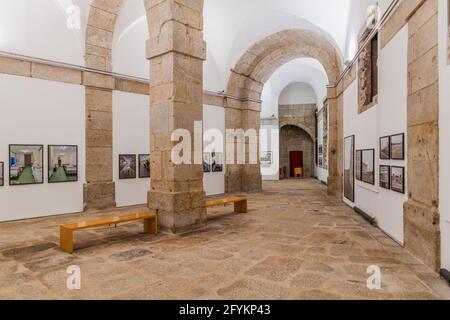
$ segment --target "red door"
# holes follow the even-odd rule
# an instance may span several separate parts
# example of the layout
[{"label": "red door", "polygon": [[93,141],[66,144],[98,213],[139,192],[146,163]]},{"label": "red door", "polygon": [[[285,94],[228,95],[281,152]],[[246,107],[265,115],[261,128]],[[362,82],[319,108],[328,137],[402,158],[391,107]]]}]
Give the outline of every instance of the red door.
[{"label": "red door", "polygon": [[303,168],[303,152],[301,151],[291,151],[290,154],[290,177],[295,177],[295,168]]}]

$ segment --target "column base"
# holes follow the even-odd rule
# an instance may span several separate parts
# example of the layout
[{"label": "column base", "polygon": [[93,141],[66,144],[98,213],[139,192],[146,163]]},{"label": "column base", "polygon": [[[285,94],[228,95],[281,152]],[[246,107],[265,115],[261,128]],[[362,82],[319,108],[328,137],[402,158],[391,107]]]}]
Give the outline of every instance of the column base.
[{"label": "column base", "polygon": [[165,193],[165,192],[150,191],[148,194],[148,206],[150,210],[158,211],[158,222],[160,230],[176,234],[199,230],[205,228],[207,225],[207,213],[205,205],[206,201],[206,197],[204,192]]},{"label": "column base", "polygon": [[437,207],[423,204],[410,199],[404,205],[404,228],[405,248],[427,265],[437,271],[441,268],[440,242],[440,215]]},{"label": "column base", "polygon": [[115,182],[103,182],[101,183],[90,183],[84,184],[84,210],[97,209],[103,209],[107,208],[116,207],[115,196]]}]

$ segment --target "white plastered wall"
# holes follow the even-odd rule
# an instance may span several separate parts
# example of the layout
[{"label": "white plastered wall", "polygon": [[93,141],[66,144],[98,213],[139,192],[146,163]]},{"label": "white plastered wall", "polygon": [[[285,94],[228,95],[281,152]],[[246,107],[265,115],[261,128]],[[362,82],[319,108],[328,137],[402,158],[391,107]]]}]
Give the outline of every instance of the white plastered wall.
[{"label": "white plastered wall", "polygon": [[[208,105],[204,105],[203,110],[203,115],[204,145],[204,151],[210,153],[214,151],[221,153],[223,155],[222,159],[225,159],[224,145],[225,133],[225,108]],[[217,195],[225,193],[225,173],[226,167],[224,164],[222,172],[216,172],[204,173],[204,177],[203,182],[206,195]]]},{"label": "white plastered wall", "polygon": [[[0,129],[0,161],[5,163],[5,186],[0,188],[0,221],[16,220],[83,211],[83,186],[85,179],[85,90],[83,86],[66,84],[42,80],[0,74],[0,111],[3,120]],[[37,185],[9,186],[9,161],[8,144],[35,144],[44,145],[44,184]],[[78,182],[49,184],[47,168],[48,162],[47,145],[78,145]]]},{"label": "white plastered wall", "polygon": [[398,242],[403,243],[404,236],[403,231],[403,205],[407,198],[407,187],[404,195],[390,190],[384,189],[379,186],[379,165],[385,165],[406,167],[408,161],[380,160],[379,151],[379,138],[385,136],[407,132],[407,79],[408,29],[406,25],[380,52],[378,64],[379,68],[379,85],[378,104],[365,112],[358,114],[358,81],[356,80],[344,91],[344,137],[355,135],[356,150],[365,149],[375,149],[375,186],[359,181],[355,181],[355,204],[345,199],[343,200],[349,205],[358,207],[377,220],[379,227]]},{"label": "white plastered wall", "polygon": [[[147,195],[150,188],[150,178],[139,178],[138,165],[138,158],[139,154],[150,154],[150,119],[149,96],[115,91],[113,94],[113,169],[116,192],[116,205],[120,207],[143,204],[147,203]],[[136,154],[137,166],[136,179],[119,180],[119,154]]]}]

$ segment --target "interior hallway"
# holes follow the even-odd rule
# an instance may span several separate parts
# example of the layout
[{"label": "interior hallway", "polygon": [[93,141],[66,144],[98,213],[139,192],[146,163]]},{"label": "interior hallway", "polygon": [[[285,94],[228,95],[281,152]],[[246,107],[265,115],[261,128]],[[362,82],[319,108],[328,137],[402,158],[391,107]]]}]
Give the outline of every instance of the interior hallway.
[{"label": "interior hallway", "polygon": [[[202,232],[175,236],[163,234],[156,236],[141,234],[142,224],[135,223],[116,228],[106,228],[75,233],[76,252],[72,257],[57,248],[59,224],[80,220],[81,214],[0,224],[0,299],[249,299],[425,299],[450,298],[450,288],[433,272],[377,229],[368,224],[340,201],[335,201],[326,196],[326,188],[315,180],[305,179],[265,183],[263,193],[249,194],[249,213],[245,215],[229,214],[231,207],[211,210],[208,229]],[[66,288],[66,268],[71,265],[79,265],[82,275],[82,290],[72,292]],[[369,291],[366,286],[368,265],[379,265],[382,271],[382,290]],[[129,213],[143,209],[136,207],[120,211]],[[89,213],[89,219],[104,213]]]}]

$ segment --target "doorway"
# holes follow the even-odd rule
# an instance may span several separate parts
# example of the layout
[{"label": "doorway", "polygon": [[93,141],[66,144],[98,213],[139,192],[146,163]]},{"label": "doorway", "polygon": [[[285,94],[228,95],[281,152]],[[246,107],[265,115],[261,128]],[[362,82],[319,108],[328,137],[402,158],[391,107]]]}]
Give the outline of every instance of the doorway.
[{"label": "doorway", "polygon": [[32,155],[30,154],[25,154],[24,157],[24,166],[27,167],[31,167],[32,165]]},{"label": "doorway", "polygon": [[303,173],[304,163],[303,164],[304,159],[304,156],[303,151],[291,151],[290,154],[290,177],[292,178],[296,177],[295,170],[297,168],[301,168]]}]

